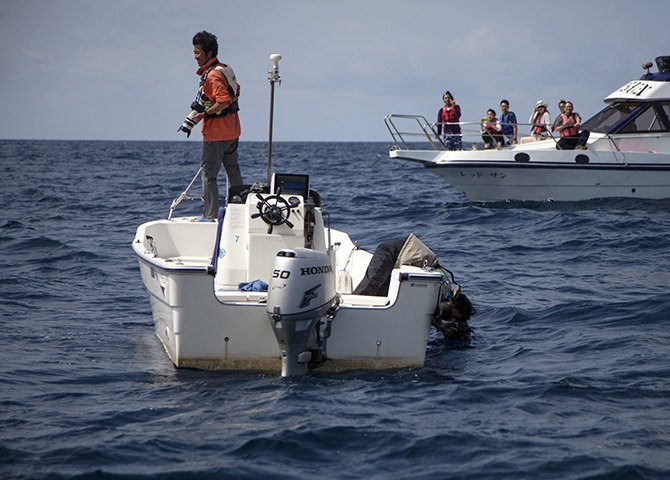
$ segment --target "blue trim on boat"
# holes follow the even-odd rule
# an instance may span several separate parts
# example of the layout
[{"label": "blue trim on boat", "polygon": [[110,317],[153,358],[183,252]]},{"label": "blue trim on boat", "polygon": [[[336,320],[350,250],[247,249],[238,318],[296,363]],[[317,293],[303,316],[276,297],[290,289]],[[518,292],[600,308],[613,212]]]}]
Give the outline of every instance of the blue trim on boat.
[{"label": "blue trim on boat", "polygon": [[660,165],[634,164],[585,164],[545,163],[531,162],[525,163],[500,162],[460,163],[453,162],[445,163],[424,163],[425,168],[430,169],[438,168],[461,169],[479,169],[486,168],[509,169],[548,169],[555,170],[559,169],[566,170],[576,169],[581,170],[588,169],[599,170],[632,170],[655,171],[670,171],[670,164]]},{"label": "blue trim on boat", "polygon": [[642,80],[667,81],[670,81],[670,71],[665,71],[667,72],[659,72],[647,74],[644,75],[639,79]]}]

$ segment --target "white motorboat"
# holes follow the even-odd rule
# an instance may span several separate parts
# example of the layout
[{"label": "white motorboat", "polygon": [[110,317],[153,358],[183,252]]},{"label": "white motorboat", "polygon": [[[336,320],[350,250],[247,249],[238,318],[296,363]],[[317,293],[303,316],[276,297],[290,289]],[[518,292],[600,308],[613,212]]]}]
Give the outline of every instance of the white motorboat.
[{"label": "white motorboat", "polygon": [[552,134],[545,140],[505,146],[499,149],[479,150],[476,144],[482,140],[478,122],[462,124],[463,143],[472,142],[472,150],[448,151],[444,143],[437,135],[436,124],[431,124],[423,116],[407,115],[387,115],[385,122],[395,142],[390,152],[390,157],[419,163],[476,202],[491,202],[511,200],[541,200],[575,201],[605,197],[670,198],[670,55],[656,58],[658,72],[651,73],[651,62],[642,66],[648,71],[638,80],[629,82],[605,98],[606,107],[582,125],[590,134],[585,150],[562,150],[557,147],[557,139]]},{"label": "white motorboat", "polygon": [[[149,295],[156,333],[175,366],[215,370],[281,371],[284,376],[304,374],[313,366],[329,372],[356,369],[385,369],[423,365],[431,324],[448,329],[460,318],[452,306],[465,296],[436,263],[435,255],[411,234],[405,242],[395,242],[395,264],[371,264],[384,274],[376,278],[370,267],[373,255],[358,248],[346,233],[332,229],[325,223],[319,195],[309,188],[309,176],[275,173],[268,185],[239,186],[229,189],[227,208],[221,208],[217,222],[199,222],[193,217],[172,218],[177,202],[173,202],[168,218],[144,223],[138,227],[132,246],[138,258],[141,275]],[[186,197],[187,189],[177,200]]]}]

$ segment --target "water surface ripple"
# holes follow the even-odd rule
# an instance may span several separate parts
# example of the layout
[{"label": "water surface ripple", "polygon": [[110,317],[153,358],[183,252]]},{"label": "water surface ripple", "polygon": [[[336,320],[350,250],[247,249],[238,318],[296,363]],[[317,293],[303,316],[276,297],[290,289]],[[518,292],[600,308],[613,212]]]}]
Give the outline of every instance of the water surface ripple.
[{"label": "water surface ripple", "polygon": [[[218,373],[174,369],[154,335],[149,304],[130,245],[136,226],[142,222],[167,216],[170,201],[184,189],[196,171],[201,148],[197,142],[108,142],[0,141],[1,186],[0,249],[3,258],[0,279],[0,479],[29,479],[336,478],[489,479],[670,479],[670,332],[670,201],[604,200],[570,203],[528,203],[474,204],[419,166],[389,160],[384,143],[277,143],[272,150],[276,171],[309,173],[333,224],[372,251],[379,242],[415,233],[452,269],[479,311],[471,321],[476,333],[469,342],[446,342],[432,332],[425,368],[330,375],[315,373],[300,379],[282,379],[270,374]],[[264,180],[266,143],[241,143],[242,172],[248,181]],[[199,204],[192,202],[180,205],[177,214],[198,214]]]}]

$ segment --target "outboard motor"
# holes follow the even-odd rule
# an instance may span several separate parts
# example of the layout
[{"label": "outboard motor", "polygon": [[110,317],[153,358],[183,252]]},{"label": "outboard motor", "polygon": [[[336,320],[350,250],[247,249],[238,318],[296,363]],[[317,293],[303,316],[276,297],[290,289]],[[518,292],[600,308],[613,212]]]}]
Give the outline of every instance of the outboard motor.
[{"label": "outboard motor", "polygon": [[306,344],[310,333],[317,323],[336,302],[335,275],[328,255],[322,252],[301,248],[283,249],[277,253],[271,278],[269,283],[266,310],[281,351],[282,377],[306,374],[308,370],[308,363],[311,358],[311,352],[307,351]]}]

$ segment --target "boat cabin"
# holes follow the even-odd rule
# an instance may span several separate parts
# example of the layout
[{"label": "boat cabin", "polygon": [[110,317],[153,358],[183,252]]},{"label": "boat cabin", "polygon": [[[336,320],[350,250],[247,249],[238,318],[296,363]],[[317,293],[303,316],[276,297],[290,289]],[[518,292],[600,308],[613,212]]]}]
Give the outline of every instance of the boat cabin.
[{"label": "boat cabin", "polygon": [[[610,134],[670,133],[670,56],[662,56],[655,58],[659,72],[653,73],[648,71],[638,80],[632,81],[623,86],[605,98],[606,107],[583,124],[583,128],[595,133]],[[642,66],[649,70],[651,63]]]}]

